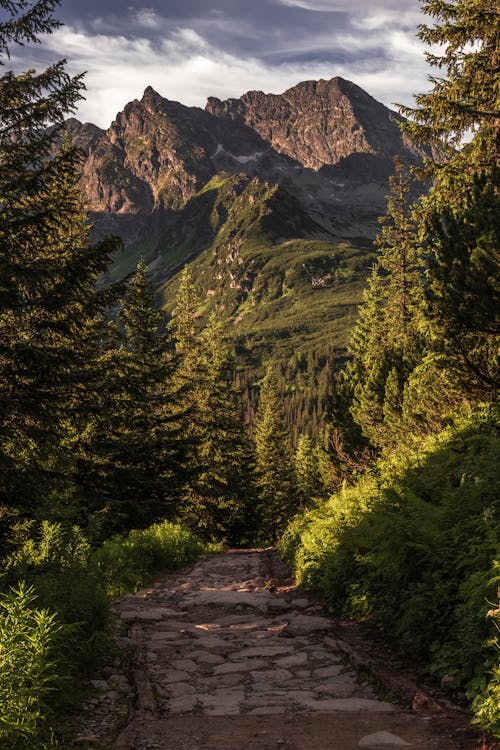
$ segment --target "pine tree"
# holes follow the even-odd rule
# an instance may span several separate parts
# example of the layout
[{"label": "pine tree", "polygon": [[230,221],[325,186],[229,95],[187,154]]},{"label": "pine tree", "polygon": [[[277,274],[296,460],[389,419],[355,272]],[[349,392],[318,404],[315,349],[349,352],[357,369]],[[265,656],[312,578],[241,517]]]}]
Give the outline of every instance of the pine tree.
[{"label": "pine tree", "polygon": [[303,503],[309,502],[312,498],[319,497],[323,494],[323,488],[320,471],[318,451],[310,437],[306,433],[302,433],[299,438],[297,448],[295,455],[295,467],[296,483],[298,495]]},{"label": "pine tree", "polygon": [[89,436],[80,465],[79,478],[91,507],[103,517],[104,532],[144,526],[156,520],[175,514],[181,490],[189,475],[187,468],[191,448],[182,433],[183,415],[174,376],[176,363],[171,351],[171,342],[165,330],[162,312],[155,308],[154,298],[145,263],[140,261],[134,274],[130,279],[119,305],[116,323],[108,323],[108,335],[101,359],[102,391],[99,413],[95,415],[89,428]]},{"label": "pine tree", "polygon": [[[429,317],[432,326],[433,344],[438,353],[445,353],[449,368],[460,367],[468,382],[466,388],[479,399],[498,385],[498,361],[495,354],[498,344],[498,286],[497,282],[500,198],[498,189],[500,162],[500,119],[498,115],[498,78],[500,67],[499,45],[500,17],[497,5],[486,0],[453,0],[428,0],[422,4],[423,10],[435,20],[434,26],[421,25],[419,37],[428,45],[441,45],[442,54],[427,53],[429,62],[445,74],[431,79],[432,91],[416,96],[417,108],[402,108],[411,118],[406,127],[415,141],[434,146],[434,159],[427,162],[427,173],[433,177],[434,184],[420,211],[419,222],[428,247]],[[471,135],[470,143],[462,144],[465,135]]]},{"label": "pine tree", "polygon": [[234,384],[234,364],[227,345],[224,341],[220,324],[212,314],[200,335],[200,353],[201,361],[195,370],[203,375],[193,392],[196,398],[193,407],[196,424],[197,444],[194,459],[197,465],[197,476],[190,484],[188,492],[185,497],[184,518],[207,539],[227,542],[233,545],[248,541],[255,529],[251,513],[254,500],[251,463],[251,450],[248,435],[244,424],[241,397]]},{"label": "pine tree", "polygon": [[[95,324],[110,296],[106,290],[96,290],[96,282],[107,267],[110,252],[118,247],[115,241],[92,246],[89,242],[89,229],[77,183],[80,155],[77,149],[67,144],[60,145],[64,119],[77,105],[83,87],[81,76],[68,77],[62,60],[38,74],[32,70],[19,75],[7,70],[0,78],[0,474],[0,504],[33,510],[38,488],[40,498],[64,481],[65,462],[62,457],[66,424],[91,406],[92,396],[88,380],[94,358]],[[0,23],[0,64],[4,66],[11,45],[36,42],[42,33],[49,33],[58,25],[52,14],[56,2],[45,0],[33,4],[1,0],[0,5],[6,19]]]},{"label": "pine tree", "polygon": [[[417,107],[399,107],[410,119],[406,126],[412,138],[418,143],[431,145],[442,158],[427,163],[428,170],[443,186],[447,183],[449,188],[447,200],[461,202],[456,183],[469,175],[489,169],[494,164],[500,168],[500,121],[498,117],[498,76],[500,64],[499,43],[500,16],[497,3],[489,0],[422,0],[422,12],[434,19],[434,25],[421,24],[418,36],[426,45],[440,48],[440,55],[434,51],[425,53],[429,63],[446,75],[428,77],[432,85],[432,91],[415,96]],[[461,150],[464,137],[472,131],[473,137],[470,146]]]},{"label": "pine tree", "polygon": [[261,530],[266,537],[273,538],[283,529],[296,508],[298,503],[297,493],[294,484],[292,454],[281,402],[276,389],[272,370],[269,368],[263,381],[255,423],[255,477],[258,500]]},{"label": "pine tree", "polygon": [[[355,420],[361,427],[364,434],[376,448],[386,446],[396,439],[396,411],[385,403],[389,392],[392,407],[397,403],[402,404],[404,383],[421,358],[424,346],[422,331],[423,283],[423,271],[419,258],[415,226],[408,200],[411,184],[405,173],[402,161],[395,159],[395,174],[391,176],[386,215],[381,218],[382,229],[376,241],[378,253],[360,311],[359,319],[352,335],[350,349],[353,359],[349,372],[353,396],[351,411]],[[390,420],[385,414],[390,408],[391,412]]]}]

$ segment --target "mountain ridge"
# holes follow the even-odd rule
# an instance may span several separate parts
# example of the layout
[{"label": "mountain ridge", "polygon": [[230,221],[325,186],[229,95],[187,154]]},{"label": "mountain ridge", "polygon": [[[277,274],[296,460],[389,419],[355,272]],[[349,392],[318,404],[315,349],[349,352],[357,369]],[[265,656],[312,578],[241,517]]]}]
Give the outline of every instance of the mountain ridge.
[{"label": "mountain ridge", "polygon": [[[149,85],[142,97],[126,104],[107,130],[73,119],[68,122],[69,133],[85,153],[82,175],[82,186],[91,208],[98,232],[109,227],[112,217],[135,216],[138,226],[154,212],[167,213],[178,210],[218,172],[242,173],[278,184],[297,198],[303,208],[336,239],[349,239],[358,236],[374,239],[378,217],[384,210],[388,178],[393,168],[393,158],[397,155],[410,165],[420,164],[426,152],[414,146],[399,128],[402,117],[386,107],[354,83],[335,76],[331,80],[304,81],[278,95],[249,90],[238,99],[221,100],[209,96],[205,109],[187,106],[164,98]],[[127,245],[135,241],[134,233],[126,226],[124,240]],[[124,226],[128,223],[119,217],[114,223]]]}]

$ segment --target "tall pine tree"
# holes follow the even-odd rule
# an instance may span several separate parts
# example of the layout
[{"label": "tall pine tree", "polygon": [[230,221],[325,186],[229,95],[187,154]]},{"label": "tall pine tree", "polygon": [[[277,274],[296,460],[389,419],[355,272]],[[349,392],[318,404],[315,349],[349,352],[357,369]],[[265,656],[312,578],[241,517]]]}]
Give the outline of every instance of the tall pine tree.
[{"label": "tall pine tree", "polygon": [[[95,356],[95,323],[108,301],[109,292],[96,289],[96,282],[108,265],[110,251],[116,249],[116,242],[89,244],[89,229],[77,183],[80,152],[70,145],[60,146],[64,120],[76,107],[83,87],[81,76],[71,78],[64,70],[65,61],[59,61],[40,73],[32,71],[17,75],[7,69],[0,78],[0,504],[24,512],[36,512],[37,501],[63,482],[61,461],[66,423],[91,405],[88,371]],[[0,24],[0,65],[5,66],[11,45],[36,42],[42,34],[49,33],[58,25],[53,16],[55,0],[41,0],[35,3],[0,0],[3,18]]]},{"label": "tall pine tree", "polygon": [[258,509],[262,534],[267,538],[273,539],[283,530],[299,504],[294,479],[292,452],[281,401],[276,388],[273,372],[269,367],[263,380],[255,423],[255,478],[258,500]]},{"label": "tall pine tree", "polygon": [[440,52],[427,52],[427,59],[442,75],[430,77],[432,91],[416,96],[416,108],[401,108],[410,118],[406,127],[413,139],[420,143],[434,146],[434,159],[427,162],[427,173],[433,177],[434,184],[421,209],[419,222],[428,246],[429,314],[436,353],[449,368],[461,370],[461,377],[467,379],[466,390],[477,399],[495,392],[499,379],[497,352],[499,327],[498,316],[498,264],[500,196],[499,191],[500,147],[500,119],[498,115],[498,96],[500,15],[497,4],[486,0],[427,0],[422,3],[422,10],[434,20],[434,25],[421,25],[419,37]]},{"label": "tall pine tree", "polygon": [[354,418],[374,446],[382,447],[398,440],[398,428],[401,418],[405,382],[422,357],[424,346],[422,316],[423,294],[423,269],[420,261],[416,232],[408,199],[411,185],[400,159],[395,159],[395,174],[390,178],[390,191],[387,204],[387,214],[381,218],[382,229],[376,241],[378,257],[371,274],[358,321],[353,333],[350,348],[354,359],[349,369],[353,398],[351,409]]}]

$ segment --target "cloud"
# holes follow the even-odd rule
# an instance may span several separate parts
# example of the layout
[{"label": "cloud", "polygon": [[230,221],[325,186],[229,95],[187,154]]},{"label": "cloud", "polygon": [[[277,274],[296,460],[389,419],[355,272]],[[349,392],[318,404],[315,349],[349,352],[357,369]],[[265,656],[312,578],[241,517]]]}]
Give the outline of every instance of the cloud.
[{"label": "cloud", "polygon": [[[372,0],[357,0],[355,5],[347,0],[277,0],[280,4],[291,7],[296,7],[305,10],[326,13],[336,13],[340,11],[347,11],[355,15],[361,15],[377,7],[377,3]],[[406,8],[411,9],[418,8],[416,0],[384,0],[383,9],[393,8],[400,11]]]},{"label": "cloud", "polygon": [[[253,0],[253,7],[261,13],[267,8],[281,8],[283,22],[257,23],[251,14],[240,16],[215,13],[205,4],[203,13],[187,21],[175,22],[153,7],[131,8],[122,14],[93,16],[90,22],[75,22],[62,27],[44,39],[41,47],[22,49],[23,58],[16,61],[16,68],[39,67],[50,60],[67,57],[69,72],[76,73],[86,70],[87,96],[76,116],[106,128],[127,102],[140,97],[146,86],[151,85],[163,96],[193,106],[204,106],[208,96],[239,97],[248,90],[258,89],[274,93],[282,92],[300,81],[341,76],[353,81],[390,107],[394,101],[412,103],[412,94],[429,89],[426,79],[428,68],[415,32],[418,17],[415,13],[415,3],[408,0],[397,13],[385,2],[383,8],[364,0],[356,4],[356,16],[336,15],[328,25],[314,13],[300,10],[302,33],[297,33],[297,20],[284,4],[299,4],[338,10],[344,3],[324,0]],[[197,0],[184,0],[185,7],[193,11]],[[179,11],[182,2],[168,6]],[[364,5],[367,12],[359,15],[358,9]],[[223,9],[225,0],[218,0],[217,6]]]}]

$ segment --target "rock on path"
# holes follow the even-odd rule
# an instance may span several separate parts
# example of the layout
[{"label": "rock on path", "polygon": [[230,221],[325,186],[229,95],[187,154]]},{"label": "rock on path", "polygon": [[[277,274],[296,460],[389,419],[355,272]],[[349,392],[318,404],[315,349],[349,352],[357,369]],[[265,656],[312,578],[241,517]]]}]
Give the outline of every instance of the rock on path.
[{"label": "rock on path", "polygon": [[[122,624],[124,644],[136,643],[137,652],[132,670],[136,701],[127,723],[113,746],[115,750],[145,750],[149,748],[185,750],[239,750],[246,747],[323,748],[342,750],[358,747],[408,747],[444,750],[445,745],[432,743],[428,723],[396,709],[394,705],[376,697],[368,683],[360,683],[337,646],[330,619],[294,587],[280,591],[280,596],[267,590],[262,551],[234,551],[204,556],[190,569],[137,595],[128,595],[116,605],[116,614]],[[313,714],[316,734],[300,741],[297,720],[303,730]],[[249,728],[244,738],[239,736],[244,726]]]}]

